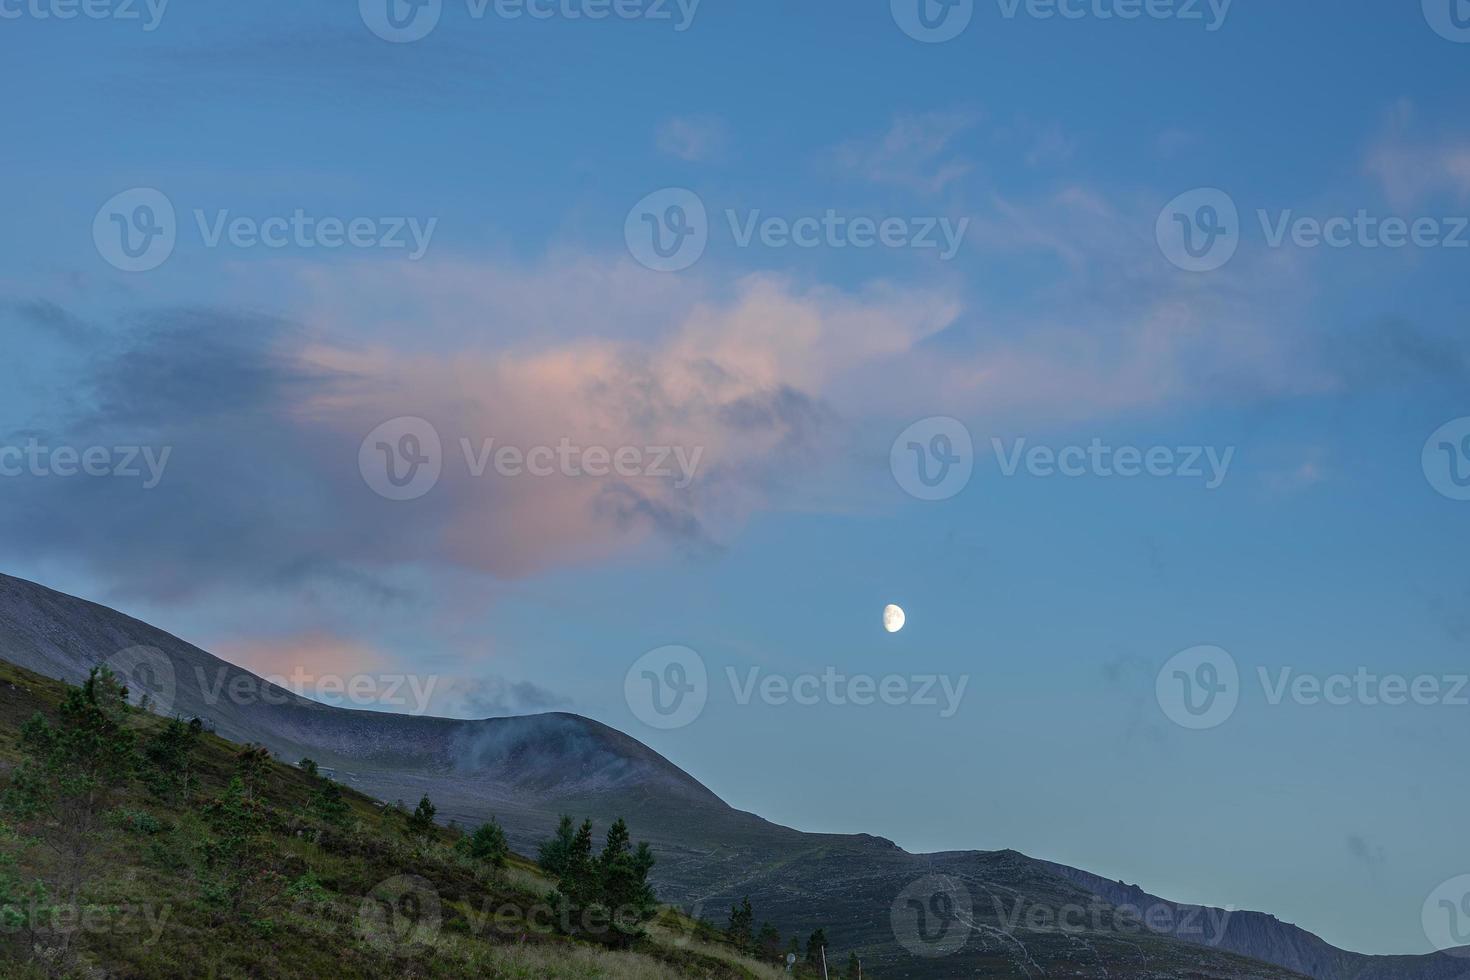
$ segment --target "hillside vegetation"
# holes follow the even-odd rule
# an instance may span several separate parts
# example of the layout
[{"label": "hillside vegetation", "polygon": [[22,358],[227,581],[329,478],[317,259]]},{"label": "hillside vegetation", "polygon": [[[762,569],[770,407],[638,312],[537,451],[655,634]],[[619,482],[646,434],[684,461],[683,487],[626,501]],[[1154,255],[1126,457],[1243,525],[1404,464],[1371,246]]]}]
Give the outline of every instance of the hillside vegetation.
[{"label": "hillside vegetation", "polygon": [[[606,844],[594,849],[589,824],[550,842],[553,869],[508,852],[498,827],[491,822],[471,832],[435,824],[432,802],[386,805],[330,781],[310,760],[275,760],[261,747],[230,743],[188,720],[162,718],[132,706],[109,674],[73,688],[0,660],[0,972],[7,978],[457,978],[772,978],[791,975],[774,964],[787,952],[779,937],[752,935],[748,906],[733,931],[719,930],[655,903],[644,879],[655,855],[635,846],[621,821],[606,830]],[[812,975],[802,954],[795,975]]]}]

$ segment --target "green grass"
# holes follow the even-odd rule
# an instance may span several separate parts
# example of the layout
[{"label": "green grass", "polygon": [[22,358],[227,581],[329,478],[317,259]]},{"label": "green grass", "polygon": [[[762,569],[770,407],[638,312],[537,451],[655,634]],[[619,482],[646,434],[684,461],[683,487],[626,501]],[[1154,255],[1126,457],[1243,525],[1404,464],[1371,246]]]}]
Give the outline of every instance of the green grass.
[{"label": "green grass", "polygon": [[[437,827],[429,841],[408,840],[402,813],[342,786],[351,813],[343,826],[331,828],[310,816],[309,803],[321,780],[277,760],[266,777],[263,795],[271,810],[269,834],[259,860],[286,888],[271,887],[240,916],[227,914],[205,893],[201,845],[212,834],[198,803],[220,793],[232,775],[239,746],[205,732],[193,758],[199,782],[192,800],[173,805],[158,801],[138,779],[129,786],[89,865],[83,900],[85,928],[73,929],[67,960],[49,965],[30,956],[20,933],[0,934],[0,975],[18,980],[55,977],[256,979],[269,978],[595,978],[775,978],[787,975],[722,943],[718,933],[665,907],[631,949],[619,949],[562,935],[551,923],[547,895],[555,885],[530,861],[515,855],[500,872],[467,858],[454,847],[460,831]],[[37,711],[53,717],[66,686],[0,660],[0,788],[22,758],[19,727]],[[2,844],[21,880],[50,880],[55,868],[45,847],[20,838]],[[133,711],[130,722],[144,734],[162,720]],[[373,898],[386,893],[404,893],[418,900],[387,907]],[[41,930],[42,945],[55,945],[56,932]]]}]

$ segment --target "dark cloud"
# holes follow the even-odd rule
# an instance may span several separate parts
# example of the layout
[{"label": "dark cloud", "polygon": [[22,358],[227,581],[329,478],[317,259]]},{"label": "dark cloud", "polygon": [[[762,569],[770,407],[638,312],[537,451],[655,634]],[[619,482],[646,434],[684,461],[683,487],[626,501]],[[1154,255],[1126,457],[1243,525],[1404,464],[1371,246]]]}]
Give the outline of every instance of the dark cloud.
[{"label": "dark cloud", "polygon": [[257,314],[200,309],[182,309],[154,313],[141,320],[130,347],[96,360],[89,383],[96,404],[92,424],[165,429],[243,418],[271,419],[295,397],[345,379],[303,369],[298,360],[284,349],[298,329],[286,320]]},{"label": "dark cloud", "polygon": [[331,380],[305,373],[280,350],[294,328],[286,322],[249,314],[206,310],[162,311],[133,321],[115,349],[93,349],[74,387],[77,405],[70,417],[39,438],[50,448],[107,448],[120,466],[128,452],[163,462],[162,479],[149,489],[141,477],[38,477],[29,474],[7,480],[8,505],[0,514],[0,532],[20,556],[70,557],[100,572],[122,593],[174,598],[225,580],[260,585],[289,581],[291,571],[324,555],[320,531],[332,509],[310,474],[316,453],[291,416],[290,392],[311,384],[324,389]]},{"label": "dark cloud", "polygon": [[1384,849],[1380,846],[1372,844],[1359,834],[1349,834],[1346,843],[1349,854],[1357,861],[1366,866],[1375,877],[1386,860]]},{"label": "dark cloud", "polygon": [[36,300],[15,301],[0,304],[0,308],[9,309],[20,322],[36,328],[49,335],[69,344],[78,345],[94,342],[98,339],[99,331],[93,326],[51,300]]},{"label": "dark cloud", "polygon": [[1460,338],[1434,334],[1411,322],[1400,318],[1384,318],[1360,329],[1326,339],[1324,357],[1352,390],[1392,386],[1429,384],[1447,387],[1464,385],[1470,378],[1470,347]]}]

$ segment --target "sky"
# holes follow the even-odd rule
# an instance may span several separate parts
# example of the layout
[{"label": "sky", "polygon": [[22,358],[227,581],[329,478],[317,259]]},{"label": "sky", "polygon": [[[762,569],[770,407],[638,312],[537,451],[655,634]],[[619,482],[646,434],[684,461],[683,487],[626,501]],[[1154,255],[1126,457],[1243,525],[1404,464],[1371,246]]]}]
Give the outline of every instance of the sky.
[{"label": "sky", "polygon": [[[877,833],[913,851],[1010,848],[1129,881],[1170,899],[1268,911],[1354,951],[1410,954],[1445,945],[1432,898],[1470,868],[1462,826],[1470,795],[1457,752],[1470,720],[1467,666],[1470,232],[1470,11],[1442,2],[1173,3],[1114,0],[807,3],[590,0],[327,4],[0,0],[5,139],[0,142],[0,323],[11,368],[0,394],[2,570],[107,603],[332,703],[473,717],[552,710],[581,712],[645,740],[734,805],[804,830]],[[407,674],[432,693],[406,705],[390,680]],[[883,631],[885,603],[906,610],[902,632]],[[367,678],[350,697],[330,682]]]}]

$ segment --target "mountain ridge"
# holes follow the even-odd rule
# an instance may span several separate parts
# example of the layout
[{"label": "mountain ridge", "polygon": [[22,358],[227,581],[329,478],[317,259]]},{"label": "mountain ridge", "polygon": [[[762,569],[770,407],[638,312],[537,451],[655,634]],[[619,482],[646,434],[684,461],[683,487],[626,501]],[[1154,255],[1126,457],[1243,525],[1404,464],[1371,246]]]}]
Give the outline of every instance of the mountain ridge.
[{"label": "mountain ridge", "polygon": [[[626,733],[570,711],[470,720],[333,707],[300,697],[154,626],[95,603],[0,573],[0,656],[43,674],[77,682],[100,660],[114,664],[168,712],[205,717],[223,737],[262,743],[283,759],[309,755],[349,786],[384,800],[433,797],[442,818],[473,824],[495,815],[516,848],[531,852],[563,812],[605,821],[622,815],[660,854],[655,880],[664,899],[722,922],[724,911],[746,893],[784,931],[824,926],[847,947],[868,949],[868,959],[888,976],[954,976],[954,970],[982,970],[990,976],[1103,976],[1170,977],[1187,967],[1198,977],[1308,977],[1329,980],[1468,980],[1470,961],[1441,954],[1378,958],[1337,949],[1309,932],[1260,912],[1230,912],[1218,937],[1136,927],[1118,909],[1146,905],[1183,912],[1212,908],[1168,902],[1135,887],[1008,850],[912,854],[880,836],[803,833],[731,806],[678,766]],[[954,950],[933,957],[928,935],[904,936],[901,922],[920,884],[919,908],[946,890],[972,909]],[[1063,913],[1090,908],[1087,928],[1070,929]],[[1043,927],[1021,925],[1023,911],[1034,920],[1040,910]]]}]

